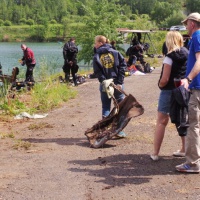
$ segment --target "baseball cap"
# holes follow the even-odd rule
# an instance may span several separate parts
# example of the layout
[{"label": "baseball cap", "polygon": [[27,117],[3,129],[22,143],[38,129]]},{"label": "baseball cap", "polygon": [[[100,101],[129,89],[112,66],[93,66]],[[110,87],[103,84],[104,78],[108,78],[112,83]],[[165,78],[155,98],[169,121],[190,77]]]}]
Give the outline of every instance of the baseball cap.
[{"label": "baseball cap", "polygon": [[187,16],[188,17],[181,22],[184,24],[188,23],[187,22],[187,20],[193,20],[199,22],[200,22],[200,14],[197,12],[193,13],[191,13],[191,14]]}]

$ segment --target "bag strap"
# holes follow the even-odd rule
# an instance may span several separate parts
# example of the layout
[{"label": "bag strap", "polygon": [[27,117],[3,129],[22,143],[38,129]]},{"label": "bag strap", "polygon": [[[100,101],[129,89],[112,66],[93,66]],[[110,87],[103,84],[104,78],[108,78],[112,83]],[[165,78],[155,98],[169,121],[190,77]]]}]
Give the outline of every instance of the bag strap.
[{"label": "bag strap", "polygon": [[121,88],[117,87],[118,86],[113,83],[110,84],[110,85],[120,92],[126,96],[127,96],[129,95],[125,93]]}]

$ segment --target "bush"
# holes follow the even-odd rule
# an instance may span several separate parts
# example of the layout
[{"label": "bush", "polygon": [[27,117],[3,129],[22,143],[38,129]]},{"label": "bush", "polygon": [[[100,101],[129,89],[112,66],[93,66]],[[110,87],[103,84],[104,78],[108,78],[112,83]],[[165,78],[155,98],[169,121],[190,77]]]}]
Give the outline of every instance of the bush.
[{"label": "bush", "polygon": [[133,14],[130,16],[130,20],[135,20],[139,17],[135,14]]},{"label": "bush", "polygon": [[61,21],[61,22],[63,25],[67,25],[67,24],[71,23],[71,21],[68,17],[64,17]]},{"label": "bush", "polygon": [[50,24],[57,24],[57,21],[53,19],[50,21]]},{"label": "bush", "polygon": [[7,20],[2,24],[5,26],[11,26],[12,25],[11,21]]},{"label": "bush", "polygon": [[122,21],[126,21],[127,19],[128,18],[124,15],[120,17]]},{"label": "bush", "polygon": [[66,102],[70,99],[75,98],[75,97],[77,93],[76,91],[68,87],[66,87],[66,85],[61,83],[58,81],[53,81],[50,79],[49,79],[44,82],[36,84],[33,89],[32,96],[32,101],[28,103],[31,107],[33,111],[44,112],[46,112],[53,109],[53,108],[58,107],[64,102]]},{"label": "bush", "polygon": [[27,25],[34,25],[34,20],[30,19],[29,18],[26,22]]},{"label": "bush", "polygon": [[170,27],[172,26],[181,24],[181,22],[184,18],[184,15],[180,12],[173,12],[173,14],[171,15],[162,22],[160,23],[160,27]]},{"label": "bush", "polygon": [[27,20],[24,18],[23,18],[19,20],[19,23],[22,24],[26,24]]},{"label": "bush", "polygon": [[4,22],[1,18],[0,21],[0,26],[2,26]]},{"label": "bush", "polygon": [[141,14],[140,18],[141,17],[143,19],[149,20],[150,16],[149,18],[149,15],[145,14]]}]

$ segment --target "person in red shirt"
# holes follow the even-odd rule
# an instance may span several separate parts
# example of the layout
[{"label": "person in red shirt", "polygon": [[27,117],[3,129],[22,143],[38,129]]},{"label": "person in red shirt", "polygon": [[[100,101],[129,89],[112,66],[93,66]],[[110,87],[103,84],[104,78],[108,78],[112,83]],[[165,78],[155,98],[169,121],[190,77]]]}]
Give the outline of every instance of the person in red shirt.
[{"label": "person in red shirt", "polygon": [[24,55],[23,56],[21,60],[21,65],[24,66],[26,64],[27,67],[26,76],[25,82],[35,82],[34,79],[33,74],[33,70],[36,64],[36,61],[34,56],[34,52],[24,44],[21,44],[21,48],[23,52]]}]

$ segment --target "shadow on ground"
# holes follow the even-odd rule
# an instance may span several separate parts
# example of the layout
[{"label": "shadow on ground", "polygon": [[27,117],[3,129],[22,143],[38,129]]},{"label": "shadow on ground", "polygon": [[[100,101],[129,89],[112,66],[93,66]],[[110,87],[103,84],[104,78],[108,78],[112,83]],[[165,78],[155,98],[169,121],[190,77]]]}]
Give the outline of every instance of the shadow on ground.
[{"label": "shadow on ground", "polygon": [[[69,163],[74,163],[80,166],[80,168],[71,168],[70,170],[73,172],[87,173],[91,176],[97,176],[103,178],[96,182],[102,182],[108,185],[113,186],[123,186],[127,184],[141,184],[149,182],[152,178],[152,176],[161,175],[165,176],[170,175],[180,175],[180,173],[175,172],[175,166],[183,162],[183,157],[182,159],[170,157],[163,157],[159,161],[155,162],[150,159],[149,155],[145,154],[118,154],[120,155],[115,155],[102,158],[101,156],[96,159],[90,160],[74,160]],[[100,166],[96,170],[96,165]]]},{"label": "shadow on ground", "polygon": [[[46,138],[48,139],[35,138],[21,139],[22,141],[26,141],[32,143],[55,143],[61,145],[76,145],[84,147],[90,147],[90,145],[87,139],[85,137],[83,138]],[[103,148],[109,148],[114,147],[117,145],[105,144],[104,144]]]}]

